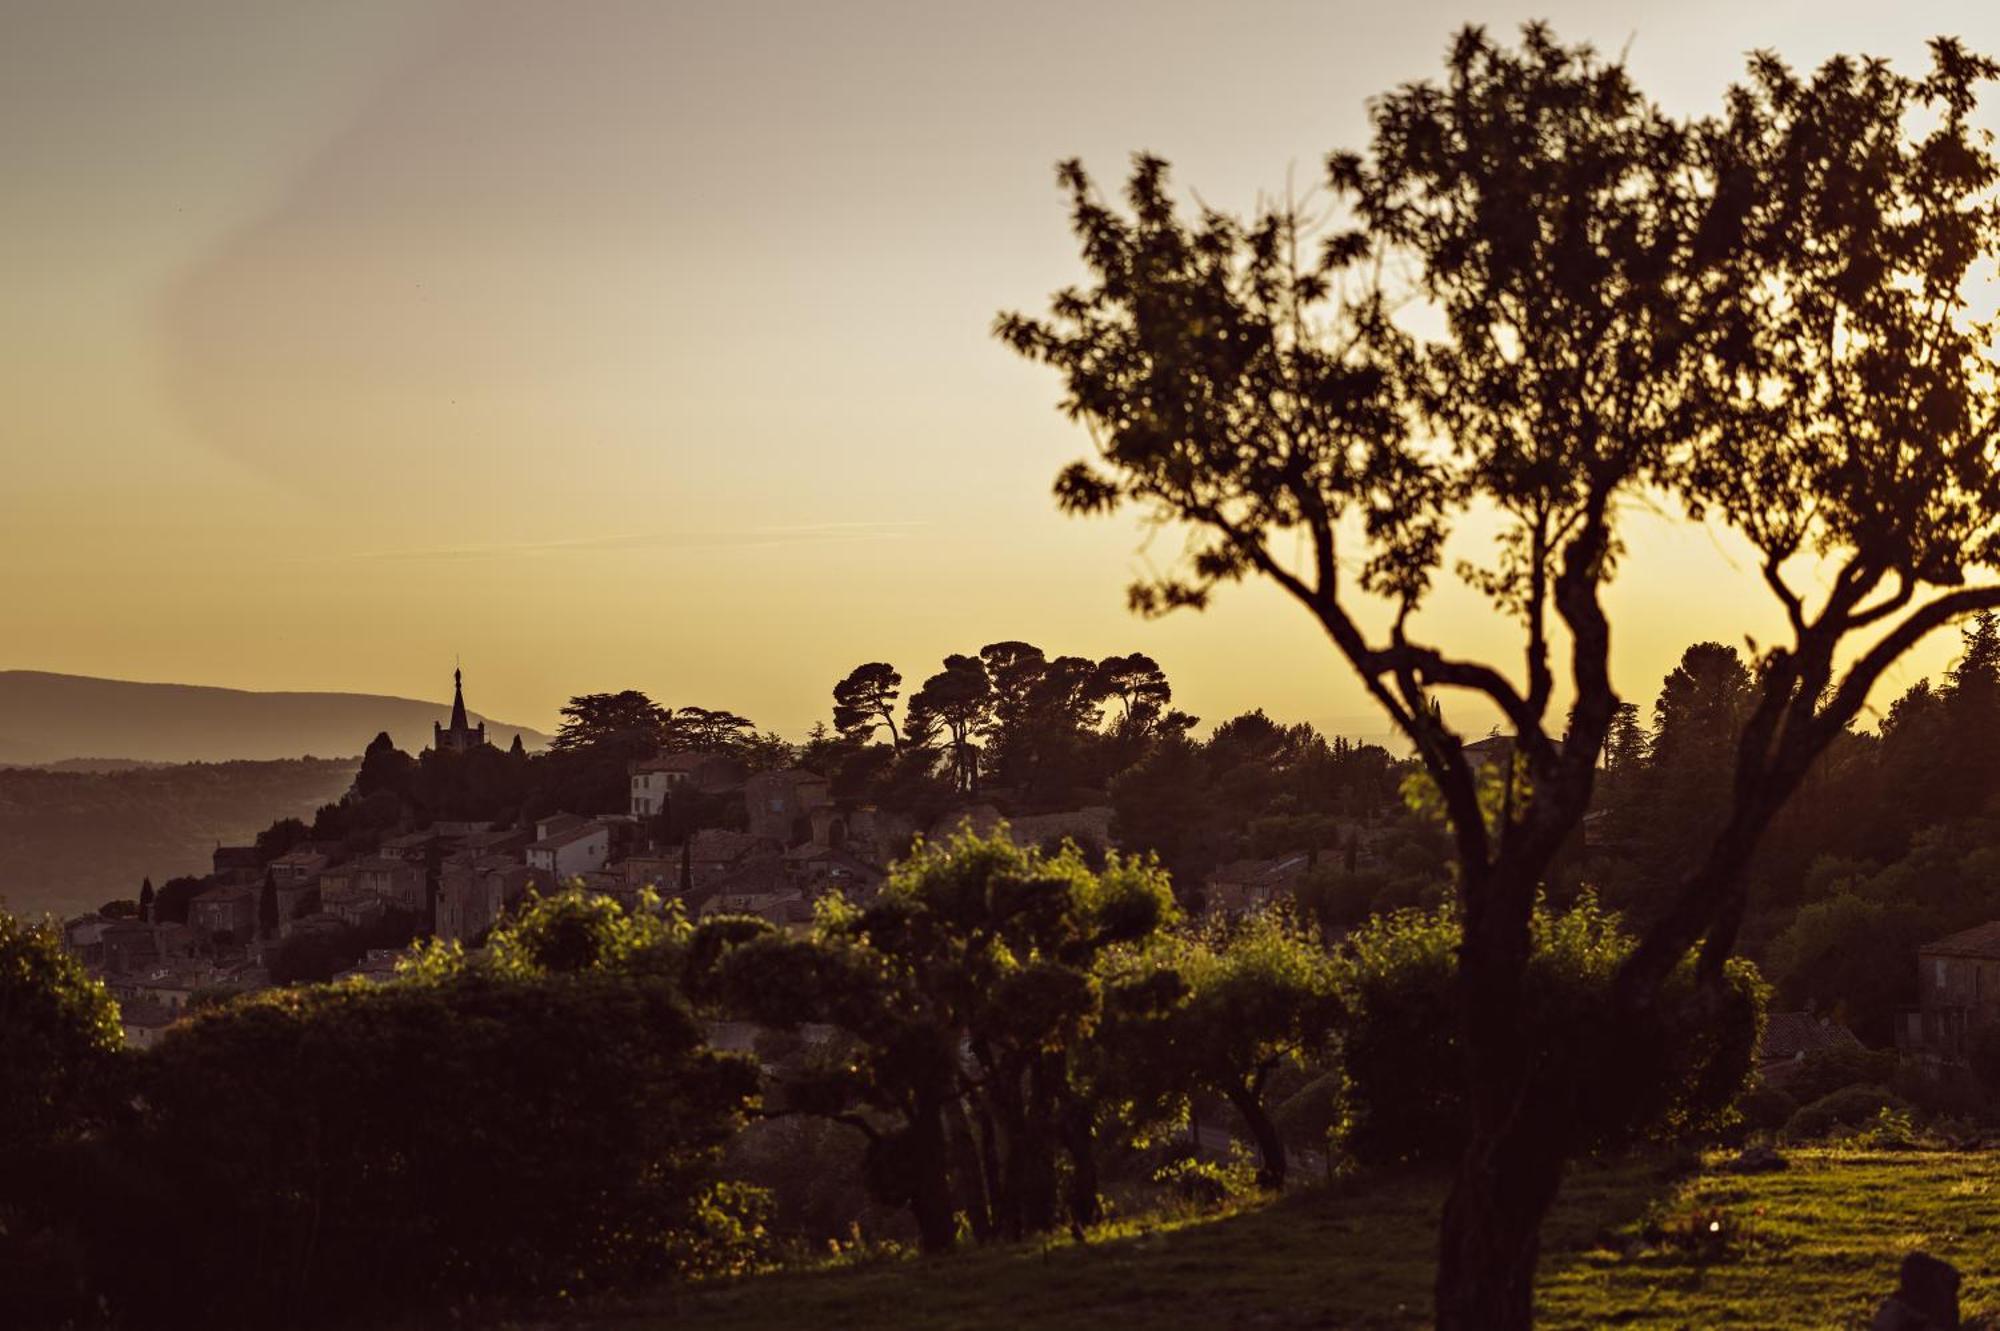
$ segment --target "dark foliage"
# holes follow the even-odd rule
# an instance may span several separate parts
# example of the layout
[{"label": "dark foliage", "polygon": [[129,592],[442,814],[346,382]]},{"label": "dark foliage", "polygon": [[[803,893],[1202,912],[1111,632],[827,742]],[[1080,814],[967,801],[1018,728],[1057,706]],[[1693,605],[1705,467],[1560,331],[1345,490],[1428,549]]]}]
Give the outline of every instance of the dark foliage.
[{"label": "dark foliage", "polygon": [[699,1027],[668,982],[620,975],[497,978],[467,973],[432,983],[281,991],[204,1014],[144,1058],[142,1102],[105,1144],[103,1189],[88,1215],[99,1280],[127,1324],[141,1326],[290,1325],[425,1308],[468,1296],[575,1293],[612,1281],[663,1276],[700,1257],[711,1190],[708,1167],[738,1118],[753,1081],[746,1063],[704,1051]]}]

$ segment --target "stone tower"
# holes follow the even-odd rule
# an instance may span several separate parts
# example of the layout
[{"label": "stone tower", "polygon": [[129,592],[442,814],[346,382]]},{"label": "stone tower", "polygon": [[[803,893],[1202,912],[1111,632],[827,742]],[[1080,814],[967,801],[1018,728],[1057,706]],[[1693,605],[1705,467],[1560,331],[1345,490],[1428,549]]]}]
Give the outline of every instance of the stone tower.
[{"label": "stone tower", "polygon": [[461,753],[487,745],[483,720],[477,728],[469,725],[462,692],[462,670],[454,669],[454,698],[449,727],[434,723],[434,747],[440,751],[448,750]]}]

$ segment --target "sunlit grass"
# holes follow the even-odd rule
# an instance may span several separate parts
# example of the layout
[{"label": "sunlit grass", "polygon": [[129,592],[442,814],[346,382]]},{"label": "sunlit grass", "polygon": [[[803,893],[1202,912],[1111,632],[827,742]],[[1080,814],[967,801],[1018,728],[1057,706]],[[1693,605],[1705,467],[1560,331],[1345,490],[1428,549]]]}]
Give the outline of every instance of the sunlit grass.
[{"label": "sunlit grass", "polygon": [[[619,1331],[682,1327],[706,1329],[892,1327],[942,1331],[1139,1326],[1151,1331],[1213,1331],[1217,1328],[1412,1328],[1428,1325],[1433,1227],[1443,1183],[1433,1175],[1402,1175],[1304,1191],[1276,1202],[1209,1216],[1125,1219],[1106,1226],[1088,1244],[1056,1243],[768,1275],[717,1289],[599,1306],[560,1323]],[[1540,1318],[1543,1327],[1836,1327],[1864,1325],[1908,1248],[1921,1246],[1964,1270],[1967,1314],[2000,1309],[2000,1218],[1989,1204],[2000,1175],[2000,1155],[1929,1152],[1877,1153],[1825,1151],[1795,1153],[1789,1171],[1752,1177],[1715,1173],[1671,1179],[1650,1159],[1577,1169],[1546,1232]],[[1729,1243],[1709,1253],[1676,1238],[1691,1218],[1727,1227]]]}]

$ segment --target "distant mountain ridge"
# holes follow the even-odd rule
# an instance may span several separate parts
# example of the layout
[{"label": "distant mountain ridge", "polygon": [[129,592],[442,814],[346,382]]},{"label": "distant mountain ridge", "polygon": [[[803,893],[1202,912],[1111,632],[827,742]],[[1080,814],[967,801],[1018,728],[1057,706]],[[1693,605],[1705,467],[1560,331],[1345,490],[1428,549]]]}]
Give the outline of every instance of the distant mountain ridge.
[{"label": "distant mountain ridge", "polygon": [[[377,733],[387,731],[400,748],[413,753],[430,744],[432,724],[449,720],[451,704],[380,695],[327,692],[260,692],[196,685],[133,682],[37,671],[0,670],[0,764],[39,765],[79,759],[174,763],[359,755]],[[504,748],[519,734],[528,749],[544,747],[550,737],[534,729],[498,722],[473,711],[473,723],[486,722],[488,740]]]},{"label": "distant mountain ridge", "polygon": [[353,757],[154,765],[112,771],[0,768],[0,907],[31,918],[48,911],[68,917],[109,899],[133,897],[146,876],[158,886],[175,875],[206,873],[216,844],[243,844],[279,817],[311,819],[318,806],[341,798],[359,765]]}]

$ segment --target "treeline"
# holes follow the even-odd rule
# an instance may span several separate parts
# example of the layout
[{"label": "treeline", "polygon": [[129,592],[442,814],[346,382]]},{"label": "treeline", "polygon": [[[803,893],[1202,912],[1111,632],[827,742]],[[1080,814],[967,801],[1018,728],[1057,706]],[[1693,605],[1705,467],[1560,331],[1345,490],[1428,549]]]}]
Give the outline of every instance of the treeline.
[{"label": "treeline", "polygon": [[[1875,732],[1844,732],[1774,824],[1752,868],[1757,909],[1743,924],[1743,950],[1763,965],[1785,1009],[1812,1007],[1845,1021],[1869,1044],[1891,1044],[1896,1011],[1917,1002],[1916,946],[2000,916],[2000,734],[2000,621],[1983,614],[1967,622],[1960,655],[1939,683],[1918,682],[1892,704]],[[1613,731],[1599,792],[1599,847],[1574,870],[1635,919],[1643,919],[1711,833],[1727,808],[1736,734],[1754,697],[1749,667],[1734,648],[1707,642],[1691,647],[1663,682],[1648,719],[1628,705]]]},{"label": "treeline", "polygon": [[[1115,840],[1159,856],[1188,904],[1199,904],[1203,877],[1225,861],[1327,850],[1351,872],[1321,881],[1311,907],[1328,923],[1350,923],[1374,909],[1429,900],[1443,883],[1446,848],[1435,828],[1410,817],[1400,790],[1413,768],[1381,747],[1325,737],[1309,724],[1278,724],[1258,710],[1219,723],[1205,740],[1192,737],[1198,719],[1174,707],[1171,682],[1156,661],[1141,653],[1090,659],[1049,653],[1027,642],[1007,641],[948,657],[913,690],[888,662],[861,664],[830,688],[830,719],[796,745],[727,709],[663,706],[638,690],[577,696],[564,707],[562,727],[548,750],[404,751],[385,733],[370,742],[349,791],[307,818],[279,819],[258,838],[259,850],[274,856],[309,838],[365,852],[389,834],[440,820],[484,820],[514,826],[557,811],[591,815],[629,808],[628,764],[661,752],[717,752],[735,756],[746,773],[802,765],[827,777],[837,800],[877,806],[914,832],[930,828],[945,813],[977,803],[1017,817],[1102,805],[1113,810]],[[671,843],[700,828],[742,826],[741,801],[683,789],[649,831]],[[1362,823],[1394,834],[1374,837],[1366,871],[1355,872],[1354,828]]]},{"label": "treeline", "polygon": [[[505,920],[482,952],[423,948],[393,982],[278,990],[205,1009],[148,1051],[120,1051],[111,1001],[48,933],[0,916],[0,1006],[22,1017],[0,1029],[0,1269],[24,1325],[293,1325],[425,1313],[467,1301],[577,1295],[753,1266],[855,1226],[863,1205],[898,1214],[926,1250],[1088,1228],[1114,1192],[1129,1202],[1227,1190],[1233,1165],[1201,1159],[1176,1130],[1194,1114],[1239,1114],[1260,1185],[1280,1187],[1300,1146],[1381,1165],[1449,1157],[1463,1135],[1449,994],[1457,932],[1448,912],[1407,912],[1370,923],[1332,950],[1281,912],[1230,925],[1189,923],[1157,866],[1113,856],[1104,866],[968,835],[905,859],[870,904],[831,899],[810,931],[788,935],[755,918],[688,919],[676,906],[645,898],[633,909],[577,891],[532,900]],[[1677,987],[1647,1039],[1604,1025],[1602,991],[1631,940],[1588,902],[1538,919],[1535,973],[1542,1037],[1586,1050],[1619,1073],[1574,1108],[1578,1134],[1606,1145],[1715,1127],[1745,1084],[1758,1020],[1758,985],[1739,968],[1724,1013]],[[733,1020],[761,1029],[757,1061],[708,1049],[704,1033]],[[782,1223],[850,1173],[859,1191],[807,1228]]]}]

